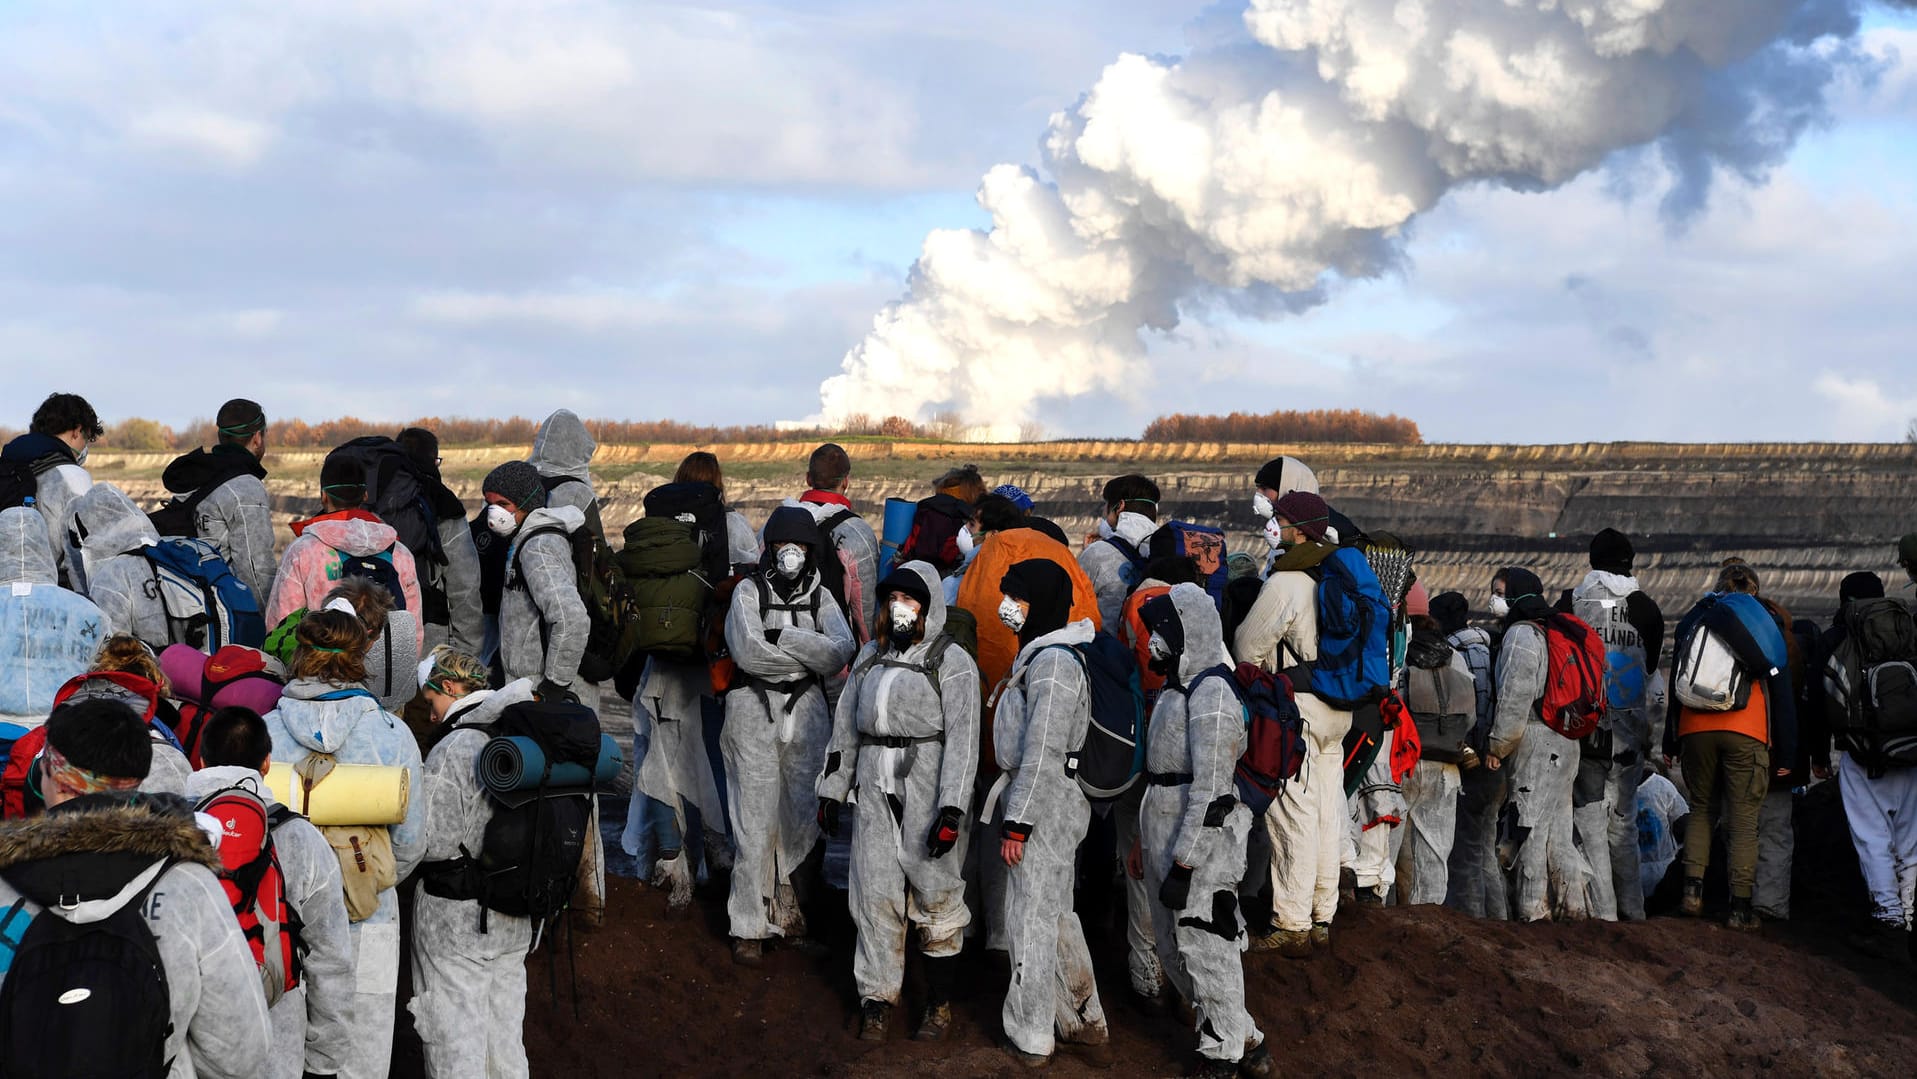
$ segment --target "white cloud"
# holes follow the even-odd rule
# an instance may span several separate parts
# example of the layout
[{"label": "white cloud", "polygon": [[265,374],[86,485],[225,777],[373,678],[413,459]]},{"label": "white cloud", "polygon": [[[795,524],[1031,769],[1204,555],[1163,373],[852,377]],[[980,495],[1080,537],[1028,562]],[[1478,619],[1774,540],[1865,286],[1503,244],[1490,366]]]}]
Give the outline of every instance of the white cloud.
[{"label": "white cloud", "polygon": [[178,150],[210,159],[217,164],[237,168],[252,165],[261,157],[274,133],[268,126],[255,121],[198,108],[155,108],[132,116],[127,123],[127,134],[139,143],[164,150]]},{"label": "white cloud", "polygon": [[1828,400],[1849,433],[1843,437],[1873,440],[1893,440],[1903,434],[1908,424],[1917,423],[1917,394],[1903,395],[1884,389],[1877,379],[1866,377],[1847,377],[1831,370],[1818,376],[1813,387],[1817,394]]}]

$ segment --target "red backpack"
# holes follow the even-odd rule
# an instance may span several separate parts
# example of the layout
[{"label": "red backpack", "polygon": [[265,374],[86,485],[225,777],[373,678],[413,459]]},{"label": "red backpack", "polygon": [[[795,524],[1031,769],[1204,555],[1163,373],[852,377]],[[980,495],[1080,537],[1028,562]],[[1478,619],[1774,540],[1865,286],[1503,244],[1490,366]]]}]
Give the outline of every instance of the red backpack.
[{"label": "red backpack", "polygon": [[1573,614],[1557,613],[1543,623],[1547,648],[1547,682],[1538,706],[1540,717],[1547,726],[1568,739],[1579,740],[1597,730],[1605,715],[1607,698],[1605,683],[1607,665],[1605,645],[1597,632]]},{"label": "red backpack", "polygon": [[[25,732],[8,747],[4,765],[0,772],[0,819],[20,819],[43,808],[43,800],[34,771],[46,741],[46,726],[42,724]],[[124,672],[89,672],[73,677],[56,692],[51,711],[56,710],[82,691],[94,693],[110,686],[113,695],[138,699],[144,704],[144,718],[154,733],[177,745],[171,732],[155,718],[159,699],[158,687],[144,677]]]},{"label": "red backpack", "polygon": [[1207,677],[1223,677],[1246,709],[1247,741],[1234,775],[1238,797],[1257,815],[1262,814],[1290,780],[1297,777],[1309,752],[1302,716],[1296,704],[1292,684],[1284,675],[1274,675],[1251,663],[1240,663],[1235,669],[1221,666],[1205,671],[1192,681],[1188,695]]},{"label": "red backpack", "polygon": [[275,803],[270,809],[264,799],[247,787],[236,785],[216,791],[200,800],[196,808],[219,822],[223,835],[217,850],[221,859],[220,880],[259,969],[269,1007],[287,992],[299,986],[299,920],[286,899],[283,873],[273,844],[272,829],[297,815]]}]

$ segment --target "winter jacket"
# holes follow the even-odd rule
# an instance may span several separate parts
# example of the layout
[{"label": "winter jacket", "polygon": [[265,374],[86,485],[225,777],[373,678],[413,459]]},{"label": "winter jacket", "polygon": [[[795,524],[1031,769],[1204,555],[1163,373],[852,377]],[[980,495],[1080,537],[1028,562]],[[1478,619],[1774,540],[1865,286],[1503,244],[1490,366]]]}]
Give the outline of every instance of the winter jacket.
[{"label": "winter jacket", "polygon": [[1176,678],[1168,681],[1155,706],[1147,732],[1146,770],[1152,777],[1191,777],[1184,785],[1185,801],[1170,846],[1175,864],[1194,868],[1210,859],[1224,834],[1218,823],[1236,800],[1234,772],[1248,737],[1244,707],[1236,691],[1218,612],[1205,590],[1193,584],[1179,584],[1169,592],[1185,642],[1177,660]]},{"label": "winter jacket", "polygon": [[88,670],[106,634],[107,617],[91,600],[57,585],[55,561],[41,517],[29,507],[13,507],[0,512],[0,720],[33,725],[45,720],[57,690],[71,678]]},{"label": "winter jacket", "polygon": [[[849,556],[858,578],[862,603],[858,616],[867,636],[876,626],[879,540],[871,525],[854,513],[835,525],[827,538],[833,548]],[[852,509],[850,501],[834,492],[809,490],[796,499],[787,499],[782,505],[803,508],[811,512],[822,528],[828,519]]]},{"label": "winter jacket", "polygon": [[181,499],[205,490],[194,510],[194,525],[197,536],[215,545],[235,575],[262,599],[270,596],[277,565],[270,498],[263,482],[268,473],[252,453],[238,446],[222,443],[209,449],[197,448],[170,463],[161,477],[167,489]]},{"label": "winter jacket", "polygon": [[73,503],[72,518],[74,532],[79,537],[88,595],[108,618],[108,633],[133,635],[158,651],[171,643],[167,611],[156,585],[156,571],[142,552],[160,539],[148,517],[116,486],[104,483],[95,485]]},{"label": "winter jacket", "polygon": [[1066,773],[1066,756],[1082,749],[1090,724],[1090,687],[1083,662],[1060,646],[1080,646],[1090,643],[1097,631],[1089,620],[1076,620],[1023,646],[995,702],[998,710],[992,735],[996,760],[1008,783],[996,808],[1002,816],[1002,834],[1023,840],[1048,822],[1036,818],[1035,809],[1083,798],[1075,779]]},{"label": "winter jacket", "polygon": [[[281,1056],[298,1054],[307,1072],[336,1074],[354,1033],[351,1025],[355,986],[354,955],[337,856],[321,832],[304,817],[294,816],[272,829],[271,836],[288,906],[300,918],[301,966],[300,986],[270,1007],[276,1019],[282,1009],[298,1009],[304,1016],[291,1027],[304,1033],[301,1045],[273,1044],[276,1071],[286,1066]],[[192,774],[183,793],[195,804],[228,787],[241,786],[260,796],[271,808],[279,799],[256,770],[237,766],[212,766]]]},{"label": "winter jacket", "polygon": [[[422,612],[423,605],[415,562],[410,551],[398,541],[397,532],[369,510],[355,509],[334,512],[291,524],[296,538],[281,557],[264,620],[269,627],[278,625],[287,615],[302,608],[319,608],[325,597],[341,580],[341,555],[370,558],[389,551],[404,594],[402,607],[409,612]],[[424,649],[423,625],[415,622],[415,648]]]},{"label": "winter jacket", "polygon": [[217,877],[218,856],[184,803],[176,799],[101,794],[68,801],[38,817],[0,823],[0,911],[21,902],[23,914],[87,922],[109,917],[151,884],[144,913],[157,945],[171,1016],[171,1029],[165,1044],[169,1079],[252,1079],[266,1072],[270,1040],[269,1020],[257,966]]},{"label": "winter jacket", "polygon": [[78,553],[69,536],[72,502],[92,487],[91,477],[70,448],[58,438],[42,434],[28,433],[16,437],[0,449],[0,459],[31,463],[37,476],[35,507],[42,519],[58,571],[69,575],[68,584],[78,592],[84,585],[77,562]]},{"label": "winter jacket", "polygon": [[[976,665],[962,647],[947,640],[938,661],[937,688],[922,668],[932,663],[931,649],[945,629],[947,608],[937,589],[938,575],[930,563],[912,562],[900,568],[919,574],[931,596],[923,614],[922,638],[902,651],[894,651],[880,639],[865,645],[852,662],[852,675],[840,697],[824,769],[816,785],[819,798],[844,802],[855,784],[873,781],[885,764],[885,748],[910,749],[909,745],[886,747],[879,739],[935,741],[941,745],[937,787],[937,806],[967,808],[970,804],[979,756],[980,687]],[[874,760],[862,766],[861,755],[868,748]],[[881,788],[897,776],[877,779]],[[900,761],[894,767],[910,767],[912,761]],[[884,793],[899,796],[899,790],[885,789]]]},{"label": "winter jacket", "polygon": [[1495,718],[1489,742],[1489,753],[1502,760],[1512,756],[1526,733],[1529,722],[1539,718],[1538,708],[1548,681],[1548,654],[1544,629],[1538,622],[1514,620],[1505,631],[1498,658]]},{"label": "winter jacket", "polygon": [[569,686],[575,681],[590,631],[587,609],[579,593],[577,571],[573,560],[570,534],[585,526],[584,512],[572,506],[547,507],[528,514],[515,535],[509,555],[500,613],[501,659],[507,679],[532,678]]},{"label": "winter jacket", "polygon": [[[1078,554],[1077,560],[1095,590],[1101,628],[1106,632],[1117,634],[1124,602],[1132,587],[1143,575],[1143,562],[1135,568],[1126,554],[1114,542],[1103,540],[1085,546]],[[1141,559],[1149,558],[1148,540],[1158,527],[1156,522],[1140,514],[1123,511],[1114,529],[1117,539],[1130,545]]]},{"label": "winter jacket", "polygon": [[[406,820],[389,828],[399,880],[403,882],[413,871],[423,856],[424,825],[420,790],[421,762],[417,743],[411,731],[395,716],[383,710],[363,689],[300,679],[288,684],[276,709],[265,717],[273,742],[272,759],[296,766],[312,753],[331,753],[340,764],[367,764],[404,767],[409,770],[409,796]],[[378,909],[361,924],[389,924],[397,919],[397,901],[394,889],[380,894]]]}]

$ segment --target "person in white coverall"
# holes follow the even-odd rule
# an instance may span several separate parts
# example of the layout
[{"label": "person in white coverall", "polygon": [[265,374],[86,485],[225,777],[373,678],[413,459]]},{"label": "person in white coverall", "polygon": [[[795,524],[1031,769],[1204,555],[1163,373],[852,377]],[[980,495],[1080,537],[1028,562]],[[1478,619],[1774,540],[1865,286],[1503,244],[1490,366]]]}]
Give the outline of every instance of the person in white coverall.
[{"label": "person in white coverall", "polygon": [[773,512],[764,529],[765,554],[756,574],[737,586],[726,622],[725,636],[743,682],[726,696],[721,746],[727,774],[730,816],[735,832],[736,853],[727,908],[735,963],[757,965],[766,939],[777,936],[797,942],[806,936],[793,875],[820,838],[815,788],[833,729],[823,685],[845,668],[854,651],[853,633],[840,608],[822,586],[816,560],[828,553],[810,511],[783,507]]},{"label": "person in white coverall", "polygon": [[1090,686],[1084,664],[1074,648],[1090,643],[1095,631],[1089,619],[1068,622],[1073,601],[1071,578],[1060,566],[1040,558],[1015,563],[1002,577],[1000,619],[1019,636],[1020,652],[995,697],[994,755],[1004,774],[987,798],[982,818],[1002,809],[999,855],[1008,867],[1012,976],[1001,1014],[1012,1055],[1021,1063],[1041,1067],[1059,1042],[1086,1047],[1095,1058],[1109,1053],[1109,1034],[1081,924],[1073,908],[1074,860],[1089,823],[1090,805],[1066,760],[1083,746],[1090,723]]},{"label": "person in white coverall", "polygon": [[1147,889],[1154,894],[1154,933],[1161,963],[1174,990],[1191,1002],[1204,1076],[1271,1076],[1271,1055],[1246,1005],[1242,957],[1248,939],[1236,892],[1244,871],[1252,813],[1236,796],[1234,774],[1246,741],[1246,717],[1223,640],[1219,613],[1206,592],[1195,584],[1184,583],[1140,606],[1153,667],[1168,679],[1154,707],[1147,735],[1146,787],[1141,814],[1141,852]]},{"label": "person in white coverall", "polygon": [[880,587],[880,633],[857,656],[838,706],[824,770],[817,783],[821,824],[835,835],[848,798],[856,815],[850,859],[849,905],[858,932],[853,972],[862,1001],[860,1038],[883,1041],[889,1012],[898,1002],[904,976],[908,923],[917,926],[928,997],[915,1035],[918,1040],[941,1040],[950,1025],[954,970],[969,920],[962,869],[970,829],[966,820],[979,759],[980,686],[976,663],[945,634],[946,611],[936,569],[927,562],[914,561],[892,571]]},{"label": "person in white coverall", "polygon": [[[1263,822],[1272,842],[1273,932],[1252,945],[1297,958],[1330,944],[1330,925],[1339,905],[1338,880],[1349,817],[1344,790],[1343,741],[1351,726],[1351,712],[1334,708],[1311,692],[1298,691],[1295,698],[1304,720],[1309,752],[1298,775],[1270,805]],[[1317,583],[1309,572],[1336,550],[1326,541],[1329,510],[1318,496],[1295,490],[1276,505],[1283,549],[1235,637],[1235,657],[1275,673],[1288,666],[1313,662],[1318,656]]]}]

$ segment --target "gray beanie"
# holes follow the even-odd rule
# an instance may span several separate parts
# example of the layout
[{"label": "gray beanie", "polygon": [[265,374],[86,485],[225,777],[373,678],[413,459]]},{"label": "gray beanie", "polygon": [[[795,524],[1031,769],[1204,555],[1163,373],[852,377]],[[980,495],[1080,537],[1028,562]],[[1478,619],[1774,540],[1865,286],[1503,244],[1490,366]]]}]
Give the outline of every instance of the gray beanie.
[{"label": "gray beanie", "polygon": [[545,507],[547,500],[547,491],[539,474],[533,466],[523,461],[513,461],[498,466],[487,475],[482,486],[484,492],[498,494],[509,500],[519,509],[529,512]]}]

